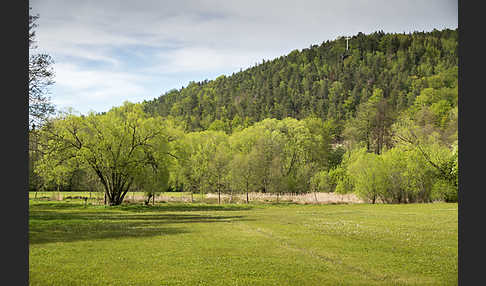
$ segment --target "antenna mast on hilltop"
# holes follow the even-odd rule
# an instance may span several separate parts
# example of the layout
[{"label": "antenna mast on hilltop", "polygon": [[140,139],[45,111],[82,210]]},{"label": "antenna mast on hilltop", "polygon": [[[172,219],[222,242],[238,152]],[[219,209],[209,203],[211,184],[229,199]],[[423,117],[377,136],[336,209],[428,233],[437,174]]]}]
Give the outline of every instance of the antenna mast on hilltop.
[{"label": "antenna mast on hilltop", "polygon": [[346,40],[346,49],[342,55],[341,54],[341,59],[342,61],[346,58],[350,56],[349,51],[349,41],[350,37],[344,37]]}]

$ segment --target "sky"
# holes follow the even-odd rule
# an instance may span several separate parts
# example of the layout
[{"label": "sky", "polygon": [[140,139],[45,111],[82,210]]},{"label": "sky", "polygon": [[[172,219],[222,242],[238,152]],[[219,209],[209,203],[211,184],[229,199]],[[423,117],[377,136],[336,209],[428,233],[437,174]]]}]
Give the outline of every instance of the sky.
[{"label": "sky", "polygon": [[343,36],[352,36],[361,32],[367,34],[381,30],[388,33],[440,30],[446,28],[455,29],[458,25],[458,0],[401,1],[397,0],[344,0],[266,1],[262,0],[228,1],[203,0],[199,1],[155,1],[150,0],[130,1],[116,0],[77,1],[55,0],[30,0],[31,14],[39,14],[36,31],[37,48],[30,53],[48,53],[54,60],[55,84],[51,86],[49,95],[58,110],[71,108],[82,114],[107,111],[113,107],[122,105],[124,101],[139,102],[156,98],[172,89],[179,89],[192,81],[212,80],[221,75],[229,75],[253,66],[265,60],[270,60],[304,48]]}]

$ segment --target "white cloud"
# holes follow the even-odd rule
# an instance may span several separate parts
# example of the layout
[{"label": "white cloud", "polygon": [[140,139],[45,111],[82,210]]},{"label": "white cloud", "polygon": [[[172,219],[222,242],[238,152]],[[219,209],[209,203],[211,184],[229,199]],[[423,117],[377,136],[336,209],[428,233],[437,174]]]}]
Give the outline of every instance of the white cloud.
[{"label": "white cloud", "polygon": [[162,64],[156,68],[162,73],[175,73],[188,72],[205,71],[212,72],[220,70],[230,69],[235,71],[240,68],[246,68],[251,66],[265,58],[268,60],[270,56],[265,57],[265,54],[251,51],[220,50],[206,47],[189,47],[160,53],[156,56]]},{"label": "white cloud", "polygon": [[130,73],[95,70],[84,70],[74,65],[62,63],[60,64],[55,64],[56,76],[56,89],[59,93],[53,99],[53,103],[61,107],[69,106],[73,107],[81,112],[85,112],[89,110],[89,106],[103,107],[103,110],[107,110],[113,106],[121,104],[125,100],[134,102],[140,99],[148,93],[144,86],[147,79],[145,77],[134,75]]}]

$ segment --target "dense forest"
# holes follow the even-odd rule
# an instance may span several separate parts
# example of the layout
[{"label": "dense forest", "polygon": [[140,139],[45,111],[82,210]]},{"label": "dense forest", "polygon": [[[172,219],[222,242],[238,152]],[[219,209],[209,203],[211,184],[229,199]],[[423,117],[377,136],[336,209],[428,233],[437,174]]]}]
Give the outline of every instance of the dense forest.
[{"label": "dense forest", "polygon": [[110,205],[121,204],[127,192],[134,189],[143,190],[149,195],[167,190],[227,194],[255,192],[284,193],[328,192],[353,193],[370,202],[398,203],[429,202],[436,200],[457,201],[458,149],[457,131],[458,78],[457,29],[406,34],[389,34],[378,32],[368,35],[362,34],[325,42],[252,67],[229,76],[221,76],[212,81],[194,82],[178,90],[172,90],[153,100],[137,104],[127,103],[102,114],[76,115],[66,113],[51,119],[42,128],[30,131],[30,189],[99,189],[107,194]]},{"label": "dense forest", "polygon": [[266,61],[243,71],[227,76],[223,75],[212,81],[194,82],[178,90],[172,90],[153,100],[145,103],[145,109],[148,113],[164,116],[172,116],[186,122],[188,131],[197,131],[209,129],[212,123],[223,128],[229,134],[234,126],[250,124],[268,118],[282,119],[288,117],[300,119],[313,115],[325,120],[332,119],[340,122],[355,117],[359,106],[367,101],[376,89],[381,89],[390,109],[397,112],[402,111],[414,104],[416,98],[424,88],[452,88],[457,77],[458,56],[457,49],[457,30],[446,29],[441,31],[417,32],[410,34],[386,34],[380,31],[367,35],[361,33],[349,38],[347,51],[345,37],[325,42],[300,51],[295,50],[289,54],[270,61]]}]

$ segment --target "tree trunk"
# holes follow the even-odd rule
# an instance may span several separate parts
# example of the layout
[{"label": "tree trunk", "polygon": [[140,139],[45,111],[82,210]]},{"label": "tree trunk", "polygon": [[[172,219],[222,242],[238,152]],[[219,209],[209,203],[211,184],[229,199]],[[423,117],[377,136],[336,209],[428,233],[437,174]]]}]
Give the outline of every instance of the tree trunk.
[{"label": "tree trunk", "polygon": [[151,193],[149,193],[147,198],[144,203],[146,204],[144,205],[149,205],[150,201],[150,200],[153,196],[153,194]]},{"label": "tree trunk", "polygon": [[249,185],[248,178],[246,180],[246,197],[247,205],[249,203],[248,194]]},{"label": "tree trunk", "polygon": [[220,204],[220,178],[218,175],[218,180],[217,185],[218,189],[217,187],[218,191],[218,204]]},{"label": "tree trunk", "polygon": [[105,193],[105,203],[111,206],[121,205],[122,201],[123,201],[123,197],[121,193],[121,189],[120,191],[113,191],[113,189],[111,193]]},{"label": "tree trunk", "polygon": [[367,130],[366,135],[366,144],[367,152],[370,152],[371,147],[370,146],[369,132]]}]

